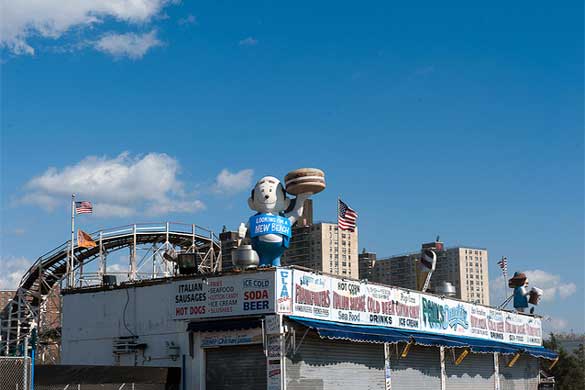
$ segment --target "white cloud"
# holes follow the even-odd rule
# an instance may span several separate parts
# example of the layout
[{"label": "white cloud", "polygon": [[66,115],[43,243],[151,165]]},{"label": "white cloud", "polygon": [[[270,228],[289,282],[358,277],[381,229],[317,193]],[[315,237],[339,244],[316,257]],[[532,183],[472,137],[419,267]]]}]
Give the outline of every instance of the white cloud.
[{"label": "white cloud", "polygon": [[569,328],[569,324],[567,320],[560,318],[545,318],[543,322],[542,322],[544,334],[552,332],[566,332]]},{"label": "white cloud", "polygon": [[0,47],[6,48],[14,54],[27,54],[32,55],[36,52],[29,42],[30,38],[39,37],[50,39],[57,39],[67,32],[75,29],[79,30],[84,28],[89,30],[110,19],[126,23],[139,24],[149,23],[168,3],[177,3],[173,0],[87,0],[77,1],[55,0],[3,0],[1,5],[2,19],[0,26]]},{"label": "white cloud", "polygon": [[227,194],[236,193],[251,188],[252,178],[254,171],[251,169],[244,169],[238,172],[232,173],[228,169],[224,169],[217,175],[214,187],[215,192],[224,193],[229,193]]},{"label": "white cloud", "polygon": [[94,43],[96,50],[109,54],[117,58],[126,57],[133,59],[140,59],[153,47],[161,46],[162,42],[157,38],[155,29],[151,31],[143,34],[127,33],[123,34],[109,33],[102,36],[99,40]]},{"label": "white cloud", "polygon": [[198,23],[197,20],[196,16],[189,14],[187,17],[178,19],[177,23],[182,26],[187,25],[195,25]]},{"label": "white cloud", "polygon": [[76,199],[94,201],[94,215],[98,217],[118,216],[123,217],[146,211],[150,215],[158,215],[173,212],[189,213],[198,211],[204,208],[204,204],[185,192],[183,183],[178,177],[180,167],[178,161],[166,154],[152,153],[143,156],[133,157],[125,152],[114,158],[90,156],[75,164],[62,169],[50,168],[42,174],[31,179],[26,186],[27,193],[20,199],[21,203],[35,204],[49,211],[53,210],[73,193],[79,194]]},{"label": "white cloud", "polygon": [[10,256],[0,258],[0,279],[0,290],[15,290],[18,286],[23,275],[29,269],[33,262],[23,257],[14,257]]},{"label": "white cloud", "polygon": [[99,217],[124,217],[131,216],[136,214],[136,210],[134,208],[130,207],[113,204],[99,202],[94,204],[94,214]]},{"label": "white cloud", "polygon": [[247,37],[247,38],[240,40],[239,43],[240,46],[254,46],[258,44],[258,40],[252,37]]},{"label": "white cloud", "polygon": [[563,285],[558,287],[558,292],[561,299],[567,298],[568,297],[572,295],[576,292],[577,288],[576,284],[572,283],[568,283],[570,284]]},{"label": "white cloud", "polygon": [[128,265],[123,265],[119,264],[115,263],[117,264],[109,264],[106,266],[106,270],[108,274],[115,274],[117,283],[128,281]]},{"label": "white cloud", "polygon": [[[574,283],[561,281],[560,275],[550,273],[537,269],[533,270],[525,271],[526,276],[529,283],[529,287],[536,287],[543,290],[542,302],[554,302],[558,295],[562,300],[574,294],[577,287]],[[494,305],[503,302],[504,298],[503,294],[504,288],[504,280],[503,276],[500,276],[490,283],[490,291],[493,302]],[[506,294],[512,295],[512,289],[506,288]]]},{"label": "white cloud", "polygon": [[179,201],[177,200],[171,201],[170,200],[157,203],[152,205],[146,210],[146,214],[151,215],[159,215],[171,213],[189,213],[199,211],[205,209],[205,204],[199,200],[187,201]]}]

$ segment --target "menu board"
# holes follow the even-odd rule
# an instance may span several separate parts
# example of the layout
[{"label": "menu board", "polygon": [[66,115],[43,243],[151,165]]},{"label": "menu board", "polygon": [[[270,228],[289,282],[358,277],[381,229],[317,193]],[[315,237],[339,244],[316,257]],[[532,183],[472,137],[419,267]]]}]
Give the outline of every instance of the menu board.
[{"label": "menu board", "polygon": [[190,319],[273,313],[275,312],[275,274],[268,272],[237,275],[175,281],[172,285],[171,303],[172,319]]}]

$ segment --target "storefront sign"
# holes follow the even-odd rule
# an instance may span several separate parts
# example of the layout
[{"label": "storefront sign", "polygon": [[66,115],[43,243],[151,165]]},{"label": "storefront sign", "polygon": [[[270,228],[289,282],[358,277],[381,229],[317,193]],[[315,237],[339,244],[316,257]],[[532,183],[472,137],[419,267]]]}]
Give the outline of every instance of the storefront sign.
[{"label": "storefront sign", "polygon": [[278,312],[284,314],[292,312],[292,297],[293,293],[292,288],[292,275],[293,271],[288,269],[278,269],[276,279],[277,289],[276,293],[277,299],[277,306]]},{"label": "storefront sign", "polygon": [[271,313],[275,313],[274,296],[275,284],[274,273],[259,273],[247,275],[234,275],[204,279],[197,279],[173,282],[171,301],[172,318],[177,319],[208,318]]},{"label": "storefront sign", "polygon": [[264,318],[264,330],[267,335],[278,335],[282,333],[281,319],[281,315],[266,315]]},{"label": "storefront sign", "polygon": [[[542,345],[542,327],[540,318],[508,312],[457,300],[397,288],[378,285],[293,269],[277,268],[272,272],[259,272],[225,276],[174,281],[171,285],[170,310],[174,319],[195,319],[263,314],[290,314],[302,317],[362,325],[371,325],[449,335],[478,338],[525,345]],[[265,319],[265,327],[268,333],[280,333],[278,316],[270,316]]]},{"label": "storefront sign", "polygon": [[421,317],[421,329],[431,331],[454,335],[467,335],[470,327],[469,322],[469,306],[462,302],[438,298],[430,296],[421,296],[421,308],[422,312]]},{"label": "storefront sign", "polygon": [[530,345],[542,345],[542,331],[540,319],[532,317],[498,310],[457,300],[395,288],[376,285],[303,271],[294,269],[288,271],[292,272],[292,287],[287,290],[292,290],[292,314],[303,317],[363,325],[373,325],[414,330],[440,334],[478,338]]},{"label": "storefront sign", "polygon": [[201,332],[201,348],[240,345],[262,343],[262,332],[261,328],[253,328],[246,330],[241,330],[226,332]]},{"label": "storefront sign", "polygon": [[283,387],[281,385],[282,383],[282,377],[281,360],[267,360],[267,390],[279,390]]},{"label": "storefront sign", "polygon": [[294,296],[293,313],[308,317],[326,319],[331,319],[331,284],[332,278],[325,276],[294,270],[293,275]]},{"label": "storefront sign", "polygon": [[542,332],[540,319],[528,317],[513,313],[504,313],[504,333],[505,341],[521,344],[534,344],[538,342],[542,343]]}]

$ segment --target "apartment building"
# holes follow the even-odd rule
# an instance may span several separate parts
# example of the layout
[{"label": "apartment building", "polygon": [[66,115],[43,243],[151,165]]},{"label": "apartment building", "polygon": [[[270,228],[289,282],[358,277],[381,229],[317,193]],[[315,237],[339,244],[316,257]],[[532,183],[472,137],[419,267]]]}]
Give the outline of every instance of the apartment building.
[{"label": "apartment building", "polygon": [[[488,250],[483,248],[459,246],[443,249],[441,244],[441,250],[436,250],[437,256],[436,269],[431,278],[431,289],[442,281],[450,282],[456,289],[456,297],[461,299],[486,305],[490,305],[489,292],[488,259]],[[371,273],[369,280],[376,282],[398,286],[411,289],[417,289],[417,269],[421,254],[417,252],[410,253],[377,259]],[[423,244],[423,248],[428,246],[431,244]]]}]

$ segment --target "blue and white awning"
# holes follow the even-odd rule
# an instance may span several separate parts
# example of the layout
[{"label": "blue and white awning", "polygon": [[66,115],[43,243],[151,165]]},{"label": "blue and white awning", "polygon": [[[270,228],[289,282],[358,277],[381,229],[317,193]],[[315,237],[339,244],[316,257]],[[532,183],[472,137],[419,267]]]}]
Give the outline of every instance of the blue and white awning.
[{"label": "blue and white awning", "polygon": [[487,353],[496,352],[506,354],[525,353],[535,357],[550,359],[555,359],[559,354],[540,346],[527,346],[481,339],[443,335],[398,329],[378,326],[356,325],[312,319],[295,316],[288,316],[288,318],[316,331],[322,338],[339,339],[362,342],[379,343],[393,343],[414,341],[416,345],[470,348],[472,352]]}]

